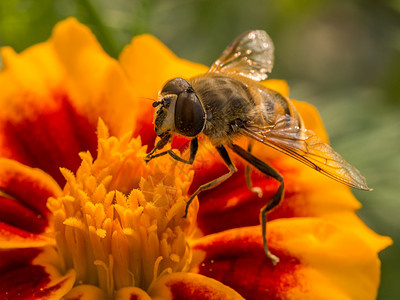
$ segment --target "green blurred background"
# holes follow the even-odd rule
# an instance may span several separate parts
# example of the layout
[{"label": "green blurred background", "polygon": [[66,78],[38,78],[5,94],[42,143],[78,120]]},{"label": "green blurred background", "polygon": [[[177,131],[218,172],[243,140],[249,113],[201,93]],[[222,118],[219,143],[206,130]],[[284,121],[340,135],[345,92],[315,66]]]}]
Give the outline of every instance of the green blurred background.
[{"label": "green blurred background", "polygon": [[373,192],[353,191],[364,206],[358,214],[370,227],[379,233],[393,237],[394,245],[381,253],[382,265],[382,280],[378,299],[400,299],[400,198],[400,0],[370,1],[339,0],[335,1],[311,0],[302,1],[232,0],[162,0],[146,1],[132,0],[100,1],[76,0],[0,0],[0,46],[9,45],[19,51],[48,38],[55,23],[69,16],[74,16],[90,27],[110,55],[116,57],[133,36],[145,32],[154,34],[179,56],[194,61],[210,65],[233,38],[244,31],[251,29],[265,29],[275,42],[275,66],[271,77],[286,79],[291,87],[291,97],[310,102],[318,108],[323,118],[334,148],[366,176]]}]

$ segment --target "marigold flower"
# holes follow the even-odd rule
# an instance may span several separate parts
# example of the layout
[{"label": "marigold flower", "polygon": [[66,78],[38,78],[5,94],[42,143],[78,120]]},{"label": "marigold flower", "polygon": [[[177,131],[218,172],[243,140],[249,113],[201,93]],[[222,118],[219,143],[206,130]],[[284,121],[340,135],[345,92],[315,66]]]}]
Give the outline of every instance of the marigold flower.
[{"label": "marigold flower", "polygon": [[[280,263],[274,267],[264,253],[258,217],[259,210],[277,188],[277,183],[254,172],[252,181],[263,190],[264,198],[259,198],[248,190],[244,178],[244,165],[238,158],[234,158],[239,171],[218,187],[200,194],[191,206],[187,218],[182,218],[187,200],[197,186],[227,171],[205,142],[193,167],[178,163],[167,157],[162,157],[145,164],[146,147],[154,146],[155,136],[152,123],[153,108],[147,98],[155,99],[162,84],[173,77],[190,77],[207,71],[207,67],[178,58],[151,35],[138,36],[126,47],[118,61],[107,56],[89,30],[72,18],[57,24],[49,41],[34,46],[19,54],[7,47],[2,49],[3,69],[0,74],[0,271],[0,298],[7,299],[329,299],[375,299],[379,283],[380,264],[377,253],[391,243],[391,239],[374,234],[354,213],[361,206],[351,193],[350,189],[273,150],[260,147],[254,150],[258,157],[269,162],[284,176],[287,189],[282,205],[269,215],[267,238],[271,251],[280,257]],[[302,115],[307,126],[327,141],[326,134],[316,110],[310,105],[296,101],[295,105]],[[288,87],[284,81],[268,80],[264,84],[288,97]]]}]

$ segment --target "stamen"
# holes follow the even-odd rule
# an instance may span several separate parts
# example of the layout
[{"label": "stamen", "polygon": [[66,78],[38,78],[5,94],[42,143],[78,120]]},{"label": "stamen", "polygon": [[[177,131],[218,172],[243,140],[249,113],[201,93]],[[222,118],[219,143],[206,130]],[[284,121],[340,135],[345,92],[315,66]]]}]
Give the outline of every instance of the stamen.
[{"label": "stamen", "polygon": [[197,204],[191,205],[188,219],[182,218],[188,198],[188,191],[193,174],[187,166],[178,166],[167,157],[160,157],[145,164],[145,148],[141,146],[140,139],[131,139],[130,133],[119,139],[109,136],[109,130],[100,119],[97,132],[99,138],[97,159],[88,152],[81,153],[82,164],[75,174],[66,169],[60,169],[67,182],[64,191],[64,195],[58,198],[49,198],[47,205],[52,213],[58,250],[65,272],[73,267],[77,274],[76,284],[89,284],[98,286],[110,296],[118,289],[128,286],[137,286],[147,291],[165,273],[187,271],[193,256],[187,242],[187,237],[192,233],[191,221],[197,213]]}]

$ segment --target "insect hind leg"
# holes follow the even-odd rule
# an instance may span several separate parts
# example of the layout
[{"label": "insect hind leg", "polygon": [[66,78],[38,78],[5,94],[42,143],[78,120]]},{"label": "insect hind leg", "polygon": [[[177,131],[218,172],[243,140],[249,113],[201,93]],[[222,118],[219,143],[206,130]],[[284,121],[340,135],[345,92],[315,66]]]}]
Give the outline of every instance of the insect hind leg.
[{"label": "insect hind leg", "polygon": [[264,207],[260,210],[260,220],[262,228],[263,246],[266,254],[271,260],[274,266],[279,262],[279,258],[270,252],[268,248],[266,237],[267,213],[280,204],[284,194],[284,183],[282,175],[277,171],[273,168],[257,158],[250,153],[239,146],[234,144],[229,147],[237,154],[259,170],[266,175],[271,177],[277,180],[280,184],[276,192]]},{"label": "insect hind leg", "polygon": [[[245,173],[246,183],[250,191],[256,194],[261,198],[263,195],[263,193],[260,187],[254,187],[252,183],[251,174],[251,169],[250,165],[247,164],[245,167]],[[250,140],[249,142],[247,151],[250,153],[251,153],[253,144]]]}]

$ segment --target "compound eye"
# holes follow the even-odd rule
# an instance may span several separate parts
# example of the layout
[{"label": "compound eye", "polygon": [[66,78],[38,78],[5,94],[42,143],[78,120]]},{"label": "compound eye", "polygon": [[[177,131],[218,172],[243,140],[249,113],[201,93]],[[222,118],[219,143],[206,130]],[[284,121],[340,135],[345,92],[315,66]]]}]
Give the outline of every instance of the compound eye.
[{"label": "compound eye", "polygon": [[205,112],[203,107],[200,101],[196,95],[190,87],[184,91],[180,93],[176,102],[175,111],[175,130],[179,133],[183,135],[188,137],[192,137],[198,135],[204,129],[205,121]]},{"label": "compound eye", "polygon": [[182,78],[174,78],[166,83],[162,89],[160,93],[165,95],[166,94],[173,94],[178,95],[182,92],[186,90],[190,86],[188,82]]}]

